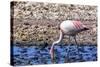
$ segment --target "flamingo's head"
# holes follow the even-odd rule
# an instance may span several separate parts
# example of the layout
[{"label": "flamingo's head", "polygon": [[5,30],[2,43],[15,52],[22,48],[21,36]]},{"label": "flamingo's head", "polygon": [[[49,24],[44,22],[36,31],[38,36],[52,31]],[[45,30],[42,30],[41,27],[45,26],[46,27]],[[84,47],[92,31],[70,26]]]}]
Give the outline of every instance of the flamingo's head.
[{"label": "flamingo's head", "polygon": [[54,47],[51,47],[50,52],[51,58],[55,57],[54,56]]}]

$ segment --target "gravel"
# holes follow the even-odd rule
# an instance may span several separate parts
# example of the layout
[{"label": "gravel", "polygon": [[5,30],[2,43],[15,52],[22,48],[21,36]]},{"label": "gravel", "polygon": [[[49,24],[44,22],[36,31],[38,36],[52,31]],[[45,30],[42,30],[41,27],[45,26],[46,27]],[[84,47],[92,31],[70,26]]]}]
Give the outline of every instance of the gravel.
[{"label": "gravel", "polygon": [[[11,4],[11,17],[12,23],[11,21],[12,26],[12,30],[11,34],[12,38],[11,41],[12,39],[14,43],[26,43],[24,44],[30,43],[34,43],[38,45],[42,43],[42,44],[44,43],[53,44],[51,43],[59,38],[59,26],[62,21],[67,20],[79,20],[84,24],[90,28],[90,30],[87,30],[89,31],[79,33],[79,37],[77,37],[77,41],[80,43],[86,43],[93,44],[97,44],[97,6],[83,5],[64,4],[51,3],[41,2],[20,1],[12,1]],[[63,44],[64,43],[68,43],[68,38],[64,38]],[[67,37],[66,35],[65,37]],[[73,40],[72,41],[73,43]]]}]

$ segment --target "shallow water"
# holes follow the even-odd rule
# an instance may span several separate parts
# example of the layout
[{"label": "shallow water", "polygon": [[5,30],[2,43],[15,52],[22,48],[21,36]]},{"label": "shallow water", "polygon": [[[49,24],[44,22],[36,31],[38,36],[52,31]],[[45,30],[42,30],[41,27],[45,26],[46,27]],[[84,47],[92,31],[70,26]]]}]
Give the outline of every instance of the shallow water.
[{"label": "shallow water", "polygon": [[[29,65],[44,64],[52,64],[50,54],[49,55],[50,46],[45,47],[37,46],[13,46],[11,49],[13,48],[13,50],[11,54],[11,63],[14,65]],[[84,45],[78,46],[78,49],[77,46],[73,45],[67,46],[69,45],[65,46],[59,45],[57,47],[56,45],[54,49],[55,51],[55,63],[63,63],[68,62],[66,63],[77,62],[81,62],[92,61],[96,61],[97,59],[97,46],[93,45]]]}]

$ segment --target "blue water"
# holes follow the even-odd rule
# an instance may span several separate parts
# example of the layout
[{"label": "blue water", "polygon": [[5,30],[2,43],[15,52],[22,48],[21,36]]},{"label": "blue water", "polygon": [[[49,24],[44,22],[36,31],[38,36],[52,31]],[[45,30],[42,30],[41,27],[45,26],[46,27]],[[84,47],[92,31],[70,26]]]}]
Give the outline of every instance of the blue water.
[{"label": "blue water", "polygon": [[[94,61],[98,60],[97,59],[97,46],[93,45],[84,45],[78,46],[78,47],[77,49],[76,45],[71,45],[69,46],[65,45],[67,46],[57,45],[59,46],[55,46],[54,51],[55,49],[55,58],[54,62],[57,63],[64,63],[79,62]],[[13,65],[29,65],[44,64],[52,64],[50,54],[49,55],[50,46],[45,47],[37,46],[15,46],[11,47],[13,48],[12,58],[10,58],[14,60],[12,61]]]}]

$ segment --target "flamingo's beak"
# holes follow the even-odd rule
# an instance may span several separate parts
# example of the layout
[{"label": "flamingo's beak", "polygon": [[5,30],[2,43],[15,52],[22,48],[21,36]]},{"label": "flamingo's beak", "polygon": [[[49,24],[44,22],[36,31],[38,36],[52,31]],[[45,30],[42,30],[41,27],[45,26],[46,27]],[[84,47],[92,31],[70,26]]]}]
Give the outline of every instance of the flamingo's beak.
[{"label": "flamingo's beak", "polygon": [[53,47],[50,51],[51,58],[55,57],[54,56],[54,51]]}]

